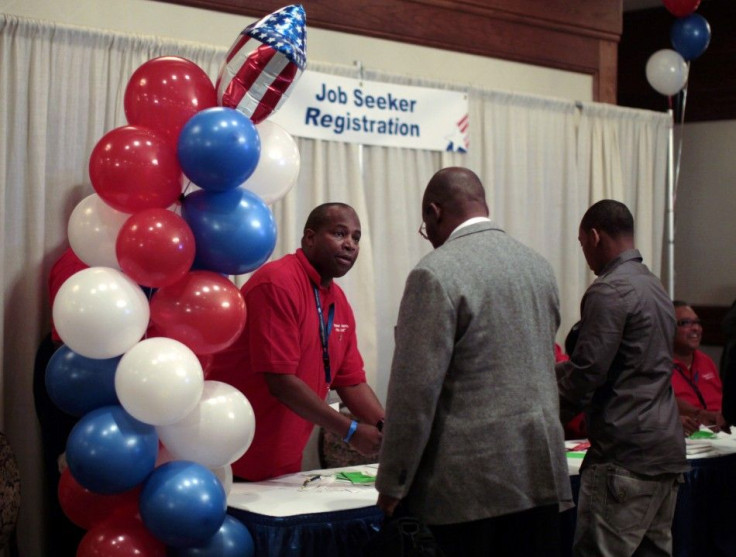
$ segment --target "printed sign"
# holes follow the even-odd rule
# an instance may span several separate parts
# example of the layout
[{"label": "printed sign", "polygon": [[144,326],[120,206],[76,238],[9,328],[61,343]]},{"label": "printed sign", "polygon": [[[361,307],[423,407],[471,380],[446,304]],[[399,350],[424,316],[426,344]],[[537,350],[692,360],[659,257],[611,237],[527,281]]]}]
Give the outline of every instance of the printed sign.
[{"label": "printed sign", "polygon": [[293,135],[308,138],[364,144],[444,151],[468,152],[468,108],[467,95],[461,92],[351,79],[307,70],[302,74],[289,99],[270,119]]}]

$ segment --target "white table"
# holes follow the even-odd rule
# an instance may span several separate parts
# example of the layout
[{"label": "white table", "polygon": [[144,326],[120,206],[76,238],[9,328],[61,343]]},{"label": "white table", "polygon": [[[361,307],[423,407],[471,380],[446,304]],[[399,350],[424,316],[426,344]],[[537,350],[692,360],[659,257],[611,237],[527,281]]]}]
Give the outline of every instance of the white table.
[{"label": "white table", "polygon": [[[373,484],[357,485],[335,479],[335,474],[342,471],[358,471],[371,475],[377,474],[377,464],[323,470],[317,470],[284,476],[261,482],[234,484],[228,499],[229,512],[244,523],[253,535],[257,557],[353,557],[360,554],[360,547],[377,532],[384,517],[375,505],[378,495]],[[675,557],[693,556],[693,546],[713,554],[736,555],[736,531],[732,527],[736,520],[736,435],[719,433],[714,440],[698,441],[706,451],[687,455],[693,467],[680,491],[673,529]],[[562,524],[563,556],[569,554],[575,517],[573,509],[564,513]],[[568,455],[568,465],[574,492],[579,488],[579,470],[583,454]],[[305,486],[304,481],[316,475],[321,477]],[[568,442],[568,447],[573,446],[579,442]]]},{"label": "white table", "polygon": [[[375,476],[377,472],[378,464],[309,471],[284,476],[260,482],[244,483],[234,483],[228,498],[228,507],[274,517],[283,517],[362,508],[375,505],[378,494],[373,484],[354,485],[347,481],[335,479],[336,474],[340,472],[361,472],[365,474]],[[309,482],[307,486],[303,485],[305,481],[318,475],[319,479]]]}]

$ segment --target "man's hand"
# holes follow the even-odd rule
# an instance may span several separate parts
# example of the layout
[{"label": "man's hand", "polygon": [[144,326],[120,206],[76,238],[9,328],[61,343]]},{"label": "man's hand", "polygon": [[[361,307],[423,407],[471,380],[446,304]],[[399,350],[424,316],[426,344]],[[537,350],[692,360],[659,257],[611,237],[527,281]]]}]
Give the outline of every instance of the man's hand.
[{"label": "man's hand", "polygon": [[691,416],[681,415],[680,417],[683,429],[686,437],[689,437],[694,432],[699,430],[700,424],[698,420]]},{"label": "man's hand", "polygon": [[362,454],[368,456],[377,454],[380,448],[382,439],[382,435],[378,430],[376,426],[365,424],[358,424],[358,428],[353,435],[349,443],[350,446]]},{"label": "man's hand", "polygon": [[702,410],[699,414],[699,421],[710,429],[715,432],[722,431],[726,433],[730,433],[730,428],[720,412]]},{"label": "man's hand", "polygon": [[722,414],[719,412],[716,417],[716,424],[719,430],[729,434],[731,433],[730,426],[726,421]]},{"label": "man's hand", "polygon": [[377,505],[380,509],[387,517],[391,517],[400,501],[400,499],[396,498],[380,493],[377,501]]}]

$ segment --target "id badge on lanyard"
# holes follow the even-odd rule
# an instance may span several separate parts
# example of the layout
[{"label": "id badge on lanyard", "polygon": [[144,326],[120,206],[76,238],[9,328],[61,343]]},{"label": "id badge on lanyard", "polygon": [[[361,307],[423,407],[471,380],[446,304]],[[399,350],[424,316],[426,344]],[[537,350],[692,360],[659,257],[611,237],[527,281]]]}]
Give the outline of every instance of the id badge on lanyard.
[{"label": "id badge on lanyard", "polygon": [[328,386],[331,382],[331,372],[328,345],[329,336],[333,325],[335,309],[334,303],[329,305],[327,324],[325,324],[321,301],[319,294],[319,290],[314,283],[313,288],[319,321],[320,338],[322,347],[322,354],[325,376],[325,381]]}]

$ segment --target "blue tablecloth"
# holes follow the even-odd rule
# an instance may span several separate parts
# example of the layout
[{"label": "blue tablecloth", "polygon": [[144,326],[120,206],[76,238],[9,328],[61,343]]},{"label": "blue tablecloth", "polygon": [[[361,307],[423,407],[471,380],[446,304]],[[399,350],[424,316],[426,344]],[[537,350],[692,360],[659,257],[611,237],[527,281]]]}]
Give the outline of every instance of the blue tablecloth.
[{"label": "blue tablecloth", "polygon": [[[691,471],[684,475],[684,483],[679,488],[675,516],[673,522],[673,557],[736,557],[736,453],[712,458],[690,459]],[[563,513],[561,522],[563,557],[573,555],[571,551],[575,525],[575,508]],[[580,475],[572,475],[571,480],[574,500],[576,504],[580,485]]]},{"label": "blue tablecloth", "polygon": [[228,512],[247,526],[254,540],[255,557],[360,557],[363,546],[379,531],[383,518],[383,513],[375,506],[332,512],[298,515],[289,517],[271,517],[242,510],[230,508]]},{"label": "blue tablecloth", "polygon": [[693,459],[689,461],[693,469],[685,477],[685,482],[679,489],[675,518],[673,522],[673,557],[736,557],[736,454],[729,454],[716,458]]}]

